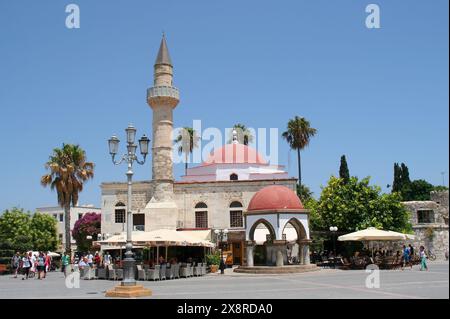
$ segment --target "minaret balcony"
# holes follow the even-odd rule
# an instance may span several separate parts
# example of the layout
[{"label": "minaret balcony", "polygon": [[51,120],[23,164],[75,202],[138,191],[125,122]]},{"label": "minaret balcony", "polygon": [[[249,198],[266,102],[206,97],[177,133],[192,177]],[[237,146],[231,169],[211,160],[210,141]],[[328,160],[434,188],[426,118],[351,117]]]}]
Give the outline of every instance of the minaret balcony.
[{"label": "minaret balcony", "polygon": [[150,106],[161,105],[168,105],[175,108],[179,101],[179,91],[177,88],[170,86],[156,86],[148,89],[147,92],[147,101]]},{"label": "minaret balcony", "polygon": [[177,88],[170,86],[155,86],[157,87],[152,87],[148,89],[147,93],[147,97],[148,99],[152,98],[163,97],[169,97],[177,99],[179,99],[179,91]]}]

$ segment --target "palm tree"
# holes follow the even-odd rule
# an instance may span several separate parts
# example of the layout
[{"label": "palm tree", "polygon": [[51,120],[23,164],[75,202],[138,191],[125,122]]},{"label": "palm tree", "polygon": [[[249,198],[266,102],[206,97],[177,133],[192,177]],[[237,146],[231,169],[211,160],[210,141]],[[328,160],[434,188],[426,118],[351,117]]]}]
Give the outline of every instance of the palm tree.
[{"label": "palm tree", "polygon": [[45,187],[49,185],[52,191],[56,188],[58,204],[64,209],[65,231],[65,250],[70,256],[71,250],[70,214],[70,205],[75,206],[78,202],[79,194],[83,189],[83,185],[88,179],[92,179],[94,175],[94,163],[86,161],[86,155],[84,150],[77,145],[67,144],[63,144],[62,148],[55,148],[52,155],[50,155],[49,160],[44,167],[51,172],[41,177],[41,185]]},{"label": "palm tree", "polygon": [[[251,132],[244,124],[238,123],[233,126],[233,129],[235,129],[237,133],[237,138],[238,142],[242,144],[247,145],[253,141],[253,136]],[[233,139],[232,133],[231,131],[231,136],[228,141],[228,143],[232,143]]]},{"label": "palm tree", "polygon": [[183,127],[179,135],[177,137],[174,142],[179,145],[178,146],[178,151],[180,154],[183,153],[185,154],[185,175],[187,175],[188,163],[189,154],[191,154],[194,148],[197,148],[199,139],[200,139],[197,133],[193,128],[189,127]]},{"label": "palm tree", "polygon": [[305,118],[296,116],[294,119],[289,120],[286,131],[281,135],[288,143],[291,149],[297,150],[298,162],[298,183],[300,189],[301,187],[301,160],[300,151],[305,148],[309,144],[310,138],[314,136],[318,131],[314,128],[310,127],[310,123]]}]

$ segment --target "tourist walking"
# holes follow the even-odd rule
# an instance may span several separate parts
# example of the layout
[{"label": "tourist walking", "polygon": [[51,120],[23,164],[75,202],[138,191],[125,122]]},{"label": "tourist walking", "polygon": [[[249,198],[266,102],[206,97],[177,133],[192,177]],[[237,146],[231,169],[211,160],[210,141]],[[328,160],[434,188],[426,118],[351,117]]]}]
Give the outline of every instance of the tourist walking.
[{"label": "tourist walking", "polygon": [[45,253],[47,254],[43,254],[44,258],[44,278],[46,278],[46,275],[49,270],[50,272],[51,262],[51,255],[50,257],[49,252]]},{"label": "tourist walking", "polygon": [[403,245],[403,261],[402,271],[407,265],[411,265],[410,266],[412,270],[412,264],[410,262],[410,252],[409,247],[408,247],[405,245]]},{"label": "tourist walking", "polygon": [[15,252],[17,253],[12,257],[11,262],[11,267],[14,273],[14,278],[17,278],[18,271],[20,266],[21,259],[20,254],[19,252]]},{"label": "tourist walking", "polygon": [[36,260],[38,274],[38,278],[36,278],[40,280],[44,278],[45,278],[44,274],[43,274],[45,270],[45,257],[43,253],[41,252],[40,252]]},{"label": "tourist walking", "polygon": [[428,270],[426,259],[427,259],[427,255],[426,255],[424,246],[420,246],[419,254],[421,262],[421,266],[420,271],[427,270]]},{"label": "tourist walking", "polygon": [[69,265],[70,259],[66,252],[64,252],[62,257],[61,260],[61,270],[64,274],[65,277],[66,275],[66,267]]},{"label": "tourist walking", "polygon": [[30,272],[31,272],[35,273],[36,271],[36,260],[37,256],[31,251],[30,250],[29,255],[31,263],[31,265]]},{"label": "tourist walking", "polygon": [[410,259],[412,260],[414,256],[415,252],[414,248],[410,243],[409,245],[410,255]]},{"label": "tourist walking", "polygon": [[95,253],[94,259],[93,257],[94,264],[96,268],[99,268],[101,263],[101,259],[99,254],[97,250]]},{"label": "tourist walking", "polygon": [[31,259],[29,255],[30,254],[24,253],[23,257],[22,258],[22,269],[24,277],[22,277],[22,280],[28,279],[29,277],[29,273],[32,266]]},{"label": "tourist walking", "polygon": [[111,264],[111,256],[108,251],[107,253],[106,251],[106,253],[103,260],[104,266],[107,267]]}]

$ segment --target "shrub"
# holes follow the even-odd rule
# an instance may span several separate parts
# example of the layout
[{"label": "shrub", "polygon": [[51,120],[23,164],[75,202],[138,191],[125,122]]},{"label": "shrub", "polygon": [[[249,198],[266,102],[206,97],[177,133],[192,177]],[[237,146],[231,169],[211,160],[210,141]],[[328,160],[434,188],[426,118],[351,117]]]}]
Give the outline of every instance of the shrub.
[{"label": "shrub", "polygon": [[208,266],[209,265],[219,265],[221,260],[220,251],[219,253],[218,251],[213,254],[208,254],[206,257]]}]

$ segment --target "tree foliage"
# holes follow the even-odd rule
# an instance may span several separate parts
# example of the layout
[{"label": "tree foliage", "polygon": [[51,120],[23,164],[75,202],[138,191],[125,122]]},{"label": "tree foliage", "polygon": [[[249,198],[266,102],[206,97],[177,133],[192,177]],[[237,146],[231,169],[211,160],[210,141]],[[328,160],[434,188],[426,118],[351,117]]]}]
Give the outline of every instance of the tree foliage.
[{"label": "tree foliage", "polygon": [[344,183],[343,179],[332,176],[322,191],[320,198],[316,203],[309,203],[311,211],[310,216],[313,230],[326,230],[330,225],[337,226],[340,230],[349,232],[371,227],[376,227],[382,229],[401,231],[410,231],[410,225],[407,211],[401,202],[401,199],[398,193],[386,194],[381,194],[381,187],[369,185],[370,180],[369,176],[359,181],[357,177],[351,177],[347,183]]},{"label": "tree foliage", "polygon": [[403,201],[423,201],[430,200],[430,193],[434,191],[444,190],[449,189],[444,186],[435,186],[428,182],[422,179],[412,181],[410,180],[408,167],[402,162],[400,166],[398,163],[394,163],[394,179],[392,187],[392,193],[396,192],[399,193]]},{"label": "tree foliage", "polygon": [[55,250],[58,244],[56,219],[49,215],[36,213],[32,217],[30,212],[26,212],[22,209],[17,208],[13,208],[10,210],[5,210],[0,217],[0,242],[13,249],[18,251],[37,250],[44,251]]},{"label": "tree foliage", "polygon": [[85,151],[79,145],[63,144],[62,148],[55,148],[53,152],[45,166],[49,173],[41,177],[41,185],[45,187],[50,186],[51,190],[56,190],[58,203],[64,209],[65,233],[65,251],[70,254],[71,247],[70,228],[70,205],[75,206],[78,202],[80,192],[82,192],[84,183],[88,180],[93,178],[94,174],[94,164],[87,161]]},{"label": "tree foliage", "polygon": [[58,245],[57,228],[57,222],[52,216],[47,214],[35,213],[31,219],[31,226],[34,249],[40,251],[51,251],[56,250]]},{"label": "tree foliage", "polygon": [[345,155],[342,155],[341,158],[340,163],[339,176],[342,180],[343,178],[344,183],[348,183],[349,179],[350,179],[350,175],[346,159]]},{"label": "tree foliage", "polygon": [[[97,239],[98,234],[101,233],[101,215],[94,212],[90,213],[86,213],[83,217],[76,221],[74,227],[72,231],[72,235],[76,242],[78,250],[86,252],[92,250],[92,242]],[[87,236],[92,236],[92,239],[87,239]]]},{"label": "tree foliage", "polygon": [[194,148],[198,148],[198,142],[200,139],[197,132],[192,128],[190,127],[185,127],[183,128],[182,128],[179,134],[174,141],[178,146],[178,151],[180,154],[183,153],[185,154],[185,174],[187,174],[188,164],[189,155],[193,152]]},{"label": "tree foliage", "polygon": [[392,192],[396,192],[401,193],[409,188],[411,182],[409,176],[409,172],[408,168],[404,163],[398,164],[399,163],[394,163],[394,180],[392,186]]},{"label": "tree foliage", "polygon": [[286,140],[290,147],[292,149],[297,151],[298,167],[298,184],[301,185],[302,183],[301,168],[301,160],[300,151],[308,146],[311,138],[315,136],[318,130],[310,126],[310,123],[306,118],[296,116],[288,122],[286,131],[282,133],[282,137]]},{"label": "tree foliage", "polygon": [[302,185],[297,184],[296,190],[297,194],[298,198],[299,197],[303,204],[308,201],[312,198],[313,192],[307,186],[302,184]]}]

